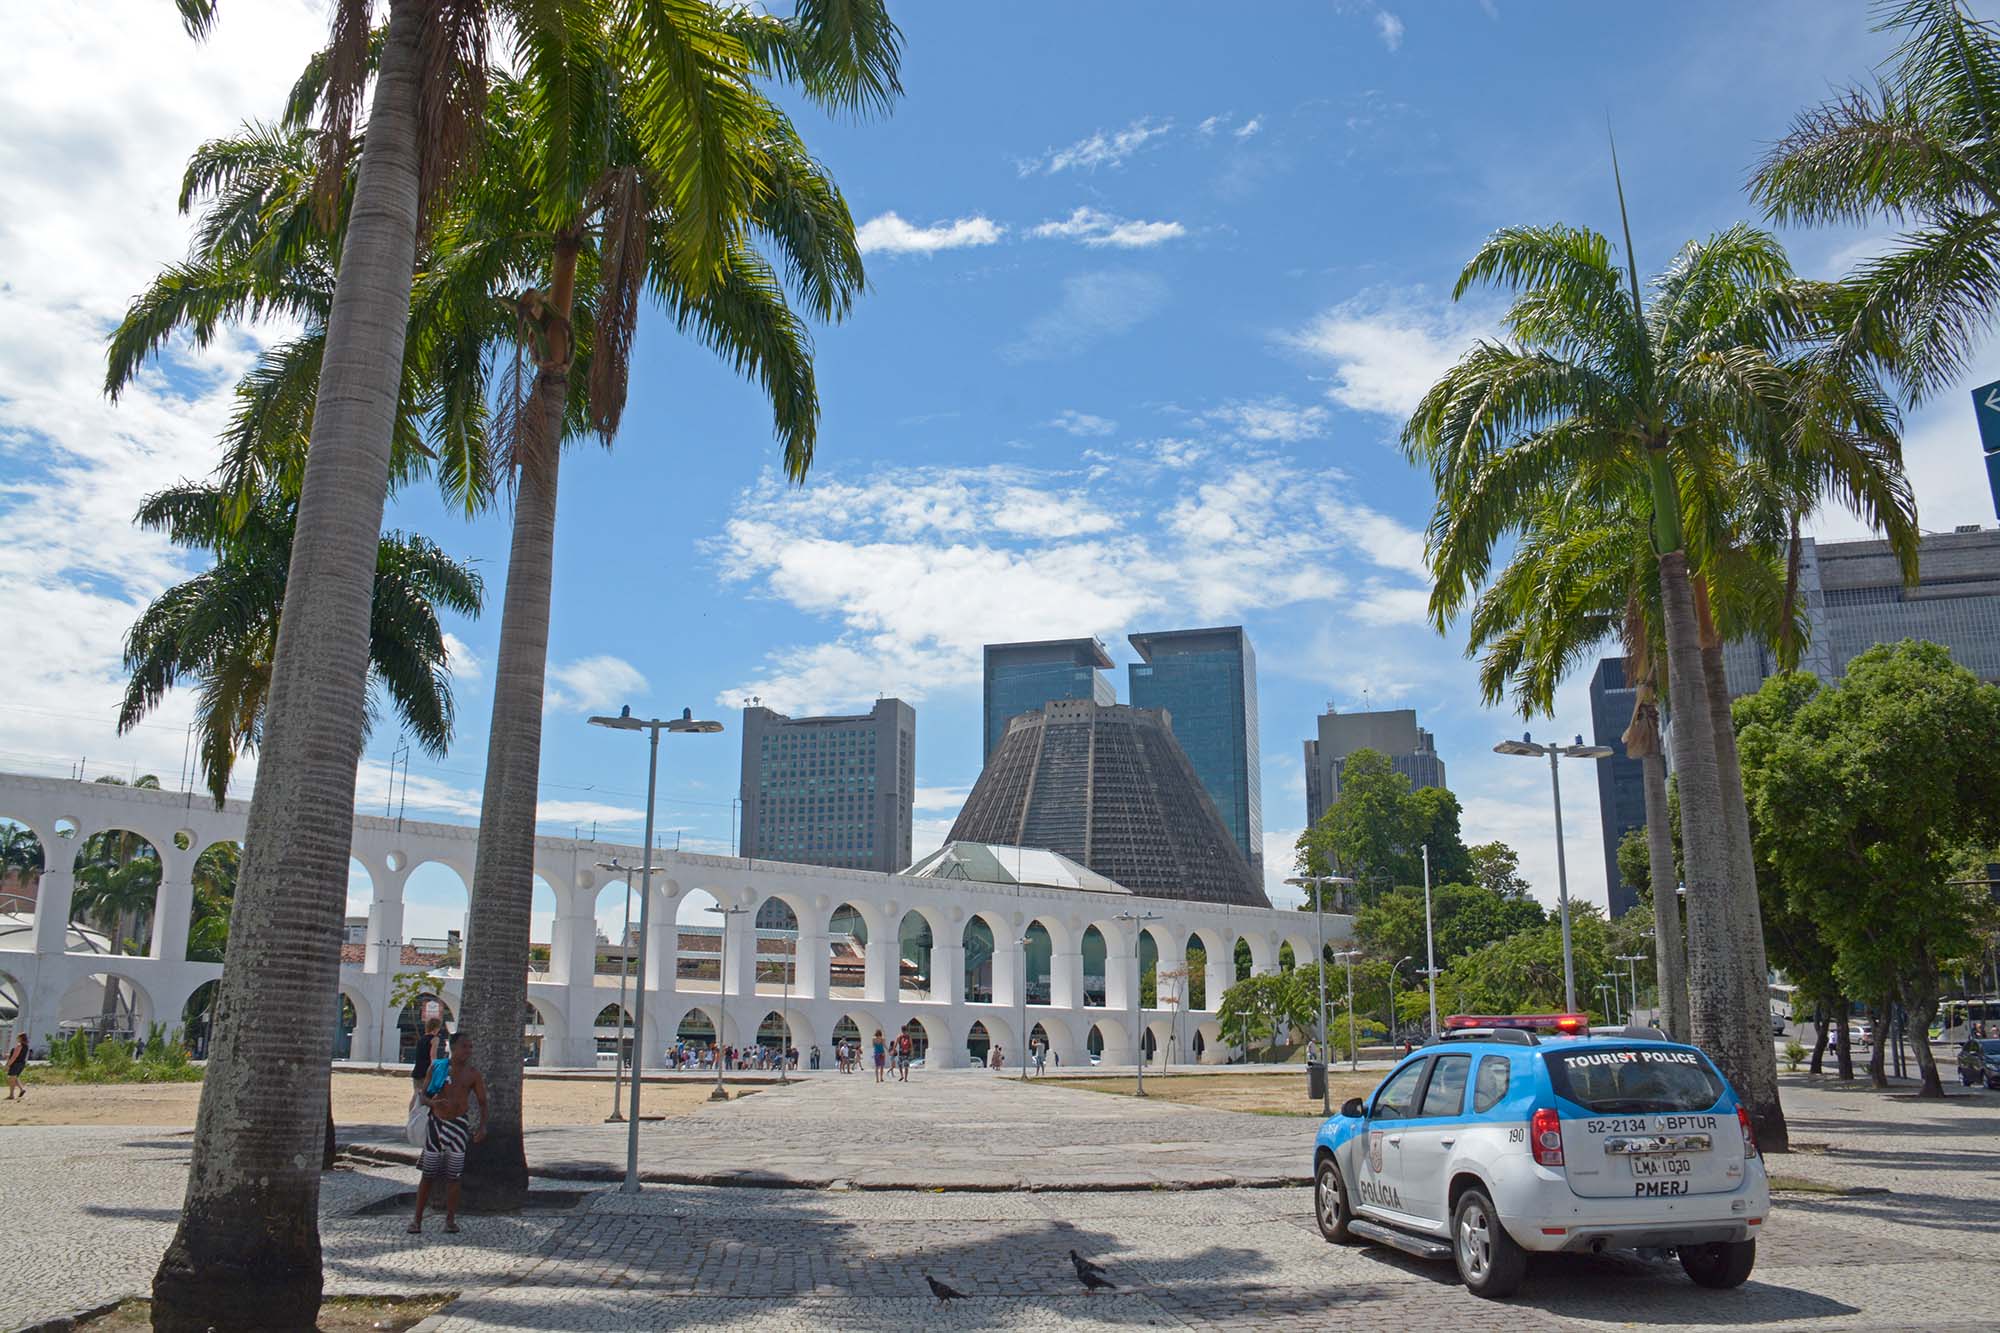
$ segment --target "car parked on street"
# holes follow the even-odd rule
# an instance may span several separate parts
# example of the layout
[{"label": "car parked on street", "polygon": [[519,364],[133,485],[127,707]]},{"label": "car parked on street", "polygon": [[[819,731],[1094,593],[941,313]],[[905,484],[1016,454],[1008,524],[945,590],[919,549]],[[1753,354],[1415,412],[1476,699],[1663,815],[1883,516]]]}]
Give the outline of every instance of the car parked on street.
[{"label": "car parked on street", "polygon": [[1967,1040],[1960,1050],[1957,1062],[1961,1084],[1968,1086],[1982,1085],[1988,1088],[2000,1088],[2000,1039],[1974,1038]]},{"label": "car parked on street", "polygon": [[[1702,1051],[1643,1028],[1611,1034],[1541,1037],[1521,1027],[1467,1028],[1455,1017],[1441,1040],[1400,1060],[1368,1098],[1352,1098],[1318,1131],[1313,1154],[1318,1228],[1329,1241],[1369,1240],[1426,1258],[1453,1259],[1469,1291],[1498,1298],[1517,1290],[1530,1252],[1672,1249],[1693,1281],[1715,1289],[1741,1285],[1755,1265],[1756,1240],[1769,1208],[1768,1184],[1747,1114],[1723,1077]],[[1568,1031],[1580,1032],[1584,1019],[1563,1015]]]}]

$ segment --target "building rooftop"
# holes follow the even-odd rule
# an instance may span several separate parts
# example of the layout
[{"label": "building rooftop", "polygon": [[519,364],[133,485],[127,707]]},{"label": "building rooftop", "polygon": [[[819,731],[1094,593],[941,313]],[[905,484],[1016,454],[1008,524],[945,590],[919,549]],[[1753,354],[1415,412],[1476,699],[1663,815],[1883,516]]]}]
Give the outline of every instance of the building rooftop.
[{"label": "building rooftop", "polygon": [[1181,641],[1193,639],[1225,639],[1232,635],[1239,640],[1244,633],[1241,625],[1136,633],[1128,635],[1126,640],[1144,661],[1152,662],[1156,647],[1173,648]]},{"label": "building rooftop", "polygon": [[984,645],[987,653],[1021,650],[1066,648],[1074,650],[1078,661],[1106,670],[1114,666],[1102,641],[1092,637],[1012,642]]},{"label": "building rooftop", "polygon": [[1122,894],[1131,892],[1114,881],[1052,850],[954,840],[901,873],[913,877],[935,879],[957,879],[980,883],[1061,888]]}]

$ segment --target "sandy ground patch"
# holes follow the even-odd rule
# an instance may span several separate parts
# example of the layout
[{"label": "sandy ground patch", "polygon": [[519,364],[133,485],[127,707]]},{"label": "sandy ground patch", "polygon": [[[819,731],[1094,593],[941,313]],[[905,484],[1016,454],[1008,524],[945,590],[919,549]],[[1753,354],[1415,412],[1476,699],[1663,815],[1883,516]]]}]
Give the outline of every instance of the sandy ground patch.
[{"label": "sandy ground patch", "polygon": [[[1145,1081],[1147,1097],[1213,1109],[1319,1117],[1320,1102],[1305,1095],[1305,1072],[1302,1066],[1296,1076],[1257,1074],[1148,1075]],[[1107,1077],[1066,1078],[1046,1077],[1030,1080],[1031,1084],[1045,1083],[1128,1097],[1134,1093],[1134,1079]],[[1351,1074],[1336,1070],[1331,1076],[1330,1094],[1335,1107],[1350,1096],[1365,1096],[1381,1081],[1381,1073]]]},{"label": "sandy ground patch", "polygon": [[[0,1102],[0,1125],[73,1125],[193,1127],[200,1093],[200,1083],[165,1084],[33,1085],[24,1101]],[[613,1089],[609,1081],[529,1079],[524,1084],[524,1123],[529,1127],[600,1123],[610,1110]],[[412,1085],[404,1075],[337,1071],[331,1076],[336,1124],[396,1124],[405,1118]],[[705,1102],[713,1086],[707,1083],[644,1084],[642,1091],[642,1115],[685,1115]],[[732,1094],[746,1090],[732,1085]]]}]

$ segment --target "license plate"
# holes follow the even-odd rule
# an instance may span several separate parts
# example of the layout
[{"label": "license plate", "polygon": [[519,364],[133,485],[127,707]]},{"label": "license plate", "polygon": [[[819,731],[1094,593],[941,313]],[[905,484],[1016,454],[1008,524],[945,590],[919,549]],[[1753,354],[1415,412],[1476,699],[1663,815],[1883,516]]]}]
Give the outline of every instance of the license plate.
[{"label": "license plate", "polygon": [[1630,1159],[1634,1176],[1639,1179],[1684,1177],[1692,1172],[1694,1164],[1692,1158],[1676,1156],[1635,1156]]}]

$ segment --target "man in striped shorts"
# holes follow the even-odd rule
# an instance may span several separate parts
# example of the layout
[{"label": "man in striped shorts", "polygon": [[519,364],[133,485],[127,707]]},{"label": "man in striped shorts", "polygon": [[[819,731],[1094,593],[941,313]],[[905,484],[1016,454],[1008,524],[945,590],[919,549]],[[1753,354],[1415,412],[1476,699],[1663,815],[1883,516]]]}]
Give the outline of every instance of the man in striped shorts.
[{"label": "man in striped shorts", "polygon": [[[414,1219],[407,1229],[411,1234],[420,1234],[423,1217],[435,1180],[445,1181],[446,1233],[458,1233],[456,1216],[468,1142],[480,1142],[485,1138],[488,1098],[484,1077],[471,1063],[472,1041],[463,1029],[451,1036],[448,1080],[438,1093],[421,1098],[430,1110],[428,1133],[419,1162],[422,1177],[417,1194]],[[475,1133],[468,1134],[470,1104],[475,1095],[479,1104],[481,1128]]]}]

